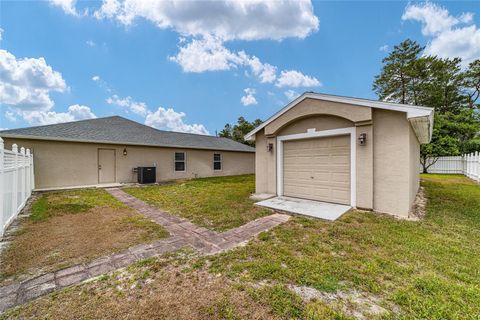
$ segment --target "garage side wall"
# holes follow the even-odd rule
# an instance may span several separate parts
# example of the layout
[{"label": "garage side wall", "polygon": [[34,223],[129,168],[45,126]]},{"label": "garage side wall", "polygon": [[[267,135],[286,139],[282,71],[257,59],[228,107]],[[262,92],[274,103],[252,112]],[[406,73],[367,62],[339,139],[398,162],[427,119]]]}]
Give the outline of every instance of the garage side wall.
[{"label": "garage side wall", "polygon": [[420,184],[419,166],[420,160],[420,144],[414,131],[410,125],[410,145],[409,143],[410,149],[410,207],[412,206],[417,194]]},{"label": "garage side wall", "polygon": [[[222,156],[222,171],[213,171],[213,156],[214,150],[183,149],[101,144],[16,139],[6,138],[5,142],[9,149],[13,143],[31,149],[34,155],[36,188],[51,188],[98,184],[98,148],[115,149],[115,166],[116,182],[126,183],[137,181],[137,175],[131,169],[140,166],[152,166],[157,165],[157,181],[165,181],[179,179],[189,179],[199,177],[221,176],[247,174],[253,174],[255,170],[255,157],[254,153],[219,151]],[[186,172],[174,172],[174,152],[186,152]],[[127,156],[122,155],[125,147],[127,151]]]},{"label": "garage side wall", "polygon": [[374,145],[373,149],[374,157],[374,211],[383,212],[400,216],[408,217],[411,201],[411,164],[410,151],[414,148],[410,146],[410,125],[406,117],[405,113],[378,109],[373,110],[373,123]]},{"label": "garage side wall", "polygon": [[366,133],[367,141],[366,145],[361,145],[357,143],[356,166],[356,178],[357,182],[356,195],[356,204],[357,208],[371,210],[373,209],[373,188],[374,184],[373,171],[373,151],[374,145],[373,128],[372,124],[356,126],[356,140],[362,133]]},{"label": "garage side wall", "polygon": [[[275,155],[276,145],[276,138],[267,138],[264,133],[264,130],[262,130],[256,134],[256,142],[255,169],[256,193],[261,193],[276,194],[276,159]],[[268,153],[267,148],[268,143],[273,143],[273,151]]]}]

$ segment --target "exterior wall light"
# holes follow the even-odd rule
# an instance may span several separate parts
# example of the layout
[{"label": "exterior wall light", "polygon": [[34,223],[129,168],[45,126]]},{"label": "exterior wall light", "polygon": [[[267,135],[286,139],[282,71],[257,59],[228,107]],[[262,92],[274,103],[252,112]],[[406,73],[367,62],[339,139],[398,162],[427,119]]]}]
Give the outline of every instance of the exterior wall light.
[{"label": "exterior wall light", "polygon": [[267,152],[272,152],[273,150],[273,143],[268,143],[267,146]]},{"label": "exterior wall light", "polygon": [[367,134],[365,133],[361,133],[359,136],[358,141],[359,139],[359,144],[363,146],[364,145],[366,145],[367,139]]},{"label": "exterior wall light", "polygon": [[123,150],[123,155],[126,156],[127,156],[127,150],[125,147]]}]

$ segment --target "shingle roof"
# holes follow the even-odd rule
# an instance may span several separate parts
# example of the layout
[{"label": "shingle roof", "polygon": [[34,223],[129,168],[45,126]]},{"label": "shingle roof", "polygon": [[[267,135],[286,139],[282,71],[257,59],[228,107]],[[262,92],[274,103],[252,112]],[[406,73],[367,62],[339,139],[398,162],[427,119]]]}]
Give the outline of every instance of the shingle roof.
[{"label": "shingle roof", "polygon": [[156,129],[119,116],[107,117],[56,124],[0,131],[0,136],[4,137],[32,139],[86,142],[111,143],[115,144],[138,145],[202,149],[249,152],[255,152],[254,148],[248,146],[226,138],[204,135],[165,131]]}]

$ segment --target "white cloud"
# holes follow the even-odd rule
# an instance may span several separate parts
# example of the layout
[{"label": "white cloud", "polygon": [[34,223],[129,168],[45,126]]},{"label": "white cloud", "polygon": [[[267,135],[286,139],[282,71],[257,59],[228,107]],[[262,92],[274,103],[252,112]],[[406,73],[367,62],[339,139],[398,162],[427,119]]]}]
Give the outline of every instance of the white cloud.
[{"label": "white cloud", "polygon": [[96,45],[96,43],[95,42],[91,40],[87,40],[86,43],[87,46],[91,47],[95,47]]},{"label": "white cloud", "polygon": [[169,130],[180,132],[208,134],[207,128],[200,124],[185,124],[183,118],[187,115],[183,112],[177,112],[171,108],[167,109],[160,107],[153,113],[144,102],[139,102],[135,101],[129,96],[121,98],[117,95],[113,95],[106,99],[107,104],[116,105],[126,109],[134,113],[145,117],[145,124],[158,129]]},{"label": "white cloud", "polygon": [[181,132],[193,133],[200,134],[210,134],[207,130],[203,125],[199,124],[185,124],[183,118],[187,115],[183,112],[177,112],[171,108],[166,109],[160,106],[155,112],[149,112],[145,120],[145,124],[152,127],[159,129]]},{"label": "white cloud", "polygon": [[31,125],[43,125],[75,121],[96,118],[96,116],[89,107],[82,105],[75,104],[70,106],[67,112],[42,111],[30,110],[16,110],[17,115],[21,116],[23,119]]},{"label": "white cloud", "polygon": [[449,58],[458,57],[462,58],[464,65],[480,57],[480,30],[473,22],[473,13],[464,13],[456,17],[451,15],[447,9],[432,3],[429,2],[421,4],[412,4],[407,6],[401,20],[414,20],[422,23],[422,35],[432,38],[425,48],[425,54],[430,55],[436,55],[443,58]]},{"label": "white cloud", "polygon": [[[209,71],[216,71],[236,69],[243,67],[248,69],[261,83],[273,83],[277,78],[277,67],[267,63],[263,63],[258,57],[249,55],[243,51],[233,52],[226,48],[221,40],[208,36],[203,39],[193,39],[190,43],[182,38],[179,54],[168,59],[179,64],[184,72],[190,72],[199,73]],[[281,87],[286,86],[299,87],[297,86],[310,87],[319,86],[322,84],[314,77],[308,76],[294,70],[283,70],[276,85]]]},{"label": "white cloud", "polygon": [[198,73],[208,71],[228,70],[237,65],[240,61],[237,55],[233,53],[223,46],[222,42],[212,37],[208,36],[203,39],[194,39],[189,43],[181,47],[177,55],[173,57],[169,57],[170,60],[179,64],[184,72],[193,72]]},{"label": "white cloud", "polygon": [[3,38],[2,36],[4,32],[4,29],[2,28],[0,28],[0,42]]},{"label": "white cloud", "polygon": [[422,4],[409,4],[406,8],[402,16],[402,20],[414,20],[422,22],[422,34],[426,36],[430,35],[434,35],[450,29],[461,22],[466,23],[471,22],[473,16],[470,14],[463,15],[459,17],[454,17],[450,15],[447,9],[430,2],[427,2]]},{"label": "white cloud", "polygon": [[67,14],[75,16],[79,15],[75,7],[76,3],[76,0],[49,0],[52,5],[59,7]]},{"label": "white cloud", "polygon": [[13,111],[9,110],[5,112],[5,117],[8,121],[12,122],[16,122],[17,118],[16,119],[16,115]]},{"label": "white cloud", "polygon": [[446,31],[441,33],[428,44],[425,50],[425,53],[431,55],[436,55],[440,57],[447,58],[459,57],[462,58],[463,64],[466,65],[476,59],[480,59],[480,29],[474,25],[470,26]]},{"label": "white cloud", "polygon": [[82,105],[74,104],[76,105],[72,105],[68,108],[68,112],[74,119],[75,120],[79,120],[96,118],[96,116],[91,110],[89,107]]},{"label": "white cloud", "polygon": [[215,71],[235,69],[241,67],[246,67],[263,83],[272,83],[276,78],[276,72],[277,68],[267,63],[262,63],[258,57],[250,56],[243,51],[237,52],[233,52],[226,48],[221,40],[208,36],[202,39],[194,39],[190,42],[186,42],[186,40],[182,38],[180,50],[177,55],[169,58],[170,60],[179,64],[184,72],[193,72],[198,73],[208,71]]},{"label": "white cloud", "polygon": [[225,47],[221,40],[208,36],[203,39],[194,39],[186,44],[184,39],[180,42],[185,45],[180,47],[179,53],[175,56],[169,58],[170,60],[179,64],[184,72],[193,72],[198,73],[208,71],[212,71],[229,70],[233,68],[237,68],[242,66],[250,68],[252,74],[258,77],[259,81],[263,83],[272,83],[276,78],[276,72],[277,68],[267,63],[262,63],[258,57],[248,55],[243,51],[236,53],[231,51]]},{"label": "white cloud", "polygon": [[12,54],[5,50],[0,50],[0,103],[10,107],[14,107],[26,110],[49,110],[54,104],[49,95],[53,91],[62,92],[66,90],[67,86],[61,74],[48,65],[43,57],[39,58],[26,58],[18,59]]},{"label": "white cloud", "polygon": [[389,46],[385,44],[386,45],[382,45],[379,49],[379,51],[386,52],[388,52],[389,48]]},{"label": "white cloud", "polygon": [[271,83],[275,81],[276,75],[277,67],[266,63],[262,63],[259,58],[255,56],[249,57],[243,50],[236,55],[240,58],[241,63],[244,65],[249,66],[253,74],[258,77],[259,81],[262,83]]},{"label": "white cloud", "polygon": [[94,75],[91,79],[98,87],[104,90],[109,93],[111,93],[114,91],[112,87],[108,82],[104,80],[98,75]]},{"label": "white cloud", "polygon": [[246,88],[245,90],[244,88],[245,95],[241,97],[241,103],[245,106],[254,105],[258,104],[258,103],[254,95],[256,94],[256,90],[252,88]]},{"label": "white cloud", "polygon": [[106,101],[109,104],[116,105],[127,109],[136,114],[143,116],[147,115],[148,110],[146,104],[142,102],[137,102],[135,101],[129,96],[125,98],[121,98],[117,95],[114,95],[106,99]]},{"label": "white cloud", "polygon": [[94,118],[96,117],[89,107],[76,104],[69,107],[67,112],[60,112],[50,111],[54,105],[50,95],[51,92],[64,92],[67,88],[65,81],[62,77],[61,73],[53,70],[46,62],[44,58],[26,58],[18,59],[12,54],[5,50],[0,50],[0,103],[10,108],[5,113],[5,117],[10,121],[16,121],[17,117],[21,117],[28,123],[32,125],[40,125]]},{"label": "white cloud", "polygon": [[319,80],[314,77],[307,76],[300,72],[293,70],[283,70],[277,80],[276,85],[278,87],[316,87],[322,85]]},{"label": "white cloud", "polygon": [[304,38],[319,28],[319,20],[314,14],[311,0],[300,0],[294,1],[286,0],[272,1],[252,0],[236,1],[238,0],[208,1],[156,0],[145,1],[141,0],[104,0],[102,7],[93,14],[98,18],[113,18],[126,25],[130,25],[136,18],[143,18],[150,21],[162,29],[170,28],[183,35],[190,36],[205,36],[210,35],[223,40],[232,40],[236,39],[245,40],[271,39],[278,40],[290,37]]},{"label": "white cloud", "polygon": [[284,94],[289,100],[293,100],[299,96],[299,94],[295,91],[290,89],[290,90],[285,91]]},{"label": "white cloud", "polygon": [[101,5],[100,9],[94,12],[94,16],[98,19],[109,18],[113,18],[117,15],[116,14],[120,12],[121,8],[121,4],[119,1],[115,0],[103,0],[102,7]]},{"label": "white cloud", "polygon": [[[101,7],[92,14],[98,19],[114,19],[125,25],[130,25],[137,19],[144,19],[151,22],[161,29],[171,29],[181,34],[179,52],[168,59],[179,64],[184,72],[190,72],[199,73],[209,71],[231,70],[241,67],[248,68],[252,74],[262,83],[273,83],[277,78],[277,67],[260,61],[257,57],[248,55],[244,51],[234,52],[225,47],[224,42],[234,40],[244,40],[248,41],[261,39],[280,40],[287,38],[304,38],[319,29],[319,20],[314,14],[311,0],[281,0],[275,1],[253,0],[218,0],[196,1],[172,0],[103,0]],[[64,8],[74,7],[75,0],[53,0],[61,3]]]}]

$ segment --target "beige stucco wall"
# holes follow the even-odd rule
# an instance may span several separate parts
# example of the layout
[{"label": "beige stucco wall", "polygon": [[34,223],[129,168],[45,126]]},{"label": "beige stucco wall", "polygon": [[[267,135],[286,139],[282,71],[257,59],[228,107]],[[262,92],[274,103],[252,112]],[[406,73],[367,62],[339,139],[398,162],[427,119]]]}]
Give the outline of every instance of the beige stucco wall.
[{"label": "beige stucco wall", "polygon": [[374,210],[401,216],[407,216],[410,208],[410,198],[411,194],[410,187],[410,125],[404,113],[377,109],[373,114],[374,138]]},{"label": "beige stucco wall", "polygon": [[317,131],[329,130],[334,129],[340,128],[353,127],[355,124],[347,119],[336,116],[328,115],[312,115],[311,117],[301,118],[297,120],[292,123],[286,125],[279,130],[275,135],[280,136],[307,132],[307,130],[313,128]]},{"label": "beige stucco wall", "polygon": [[[132,173],[132,168],[140,166],[157,166],[157,181],[163,181],[201,177],[247,174],[255,173],[255,153],[220,151],[222,158],[222,171],[213,171],[213,156],[214,150],[184,149],[134,146],[87,143],[65,142],[38,140],[25,140],[5,138],[6,148],[10,148],[14,142],[20,147],[30,148],[34,153],[35,176],[36,188],[48,188],[98,184],[98,148],[114,149],[116,153],[116,181],[121,183],[136,182],[137,178],[136,173]],[[174,172],[174,152],[186,152],[186,172]],[[123,155],[123,148],[127,148],[127,156]]]},{"label": "beige stucco wall", "polygon": [[374,141],[373,136],[373,128],[372,124],[357,126],[356,129],[356,137],[357,141],[361,133],[367,133],[367,144],[362,146],[357,143],[356,150],[356,206],[359,208],[368,210],[373,209],[373,190],[374,178],[373,165],[374,167],[373,158]]},{"label": "beige stucco wall", "polygon": [[334,102],[316,100],[312,99],[305,99],[293,108],[283,114],[265,127],[265,135],[269,136],[275,134],[279,135],[279,131],[285,126],[293,122],[303,118],[311,117],[315,115],[335,116],[338,118],[342,118],[357,123],[367,122],[371,120],[371,108],[365,107],[353,107],[347,104]]},{"label": "beige stucco wall", "polygon": [[[378,211],[406,217],[417,192],[419,184],[418,166],[419,156],[419,144],[405,113],[372,108],[347,105],[339,103],[321,103],[323,101],[305,100],[274,121],[256,134],[256,192],[276,194],[276,147],[275,142],[277,136],[299,133],[306,133],[308,129],[314,128],[318,131],[338,128],[355,127],[356,140],[361,133],[367,133],[367,144],[362,146],[357,143],[356,148],[356,207]],[[274,152],[267,152],[267,143],[274,143]],[[321,108],[321,113],[314,108]],[[334,116],[327,114],[331,111]],[[308,112],[312,113],[309,117]]]},{"label": "beige stucco wall", "polygon": [[276,194],[276,165],[275,156],[274,152],[267,152],[267,145],[272,142],[273,146],[273,150],[276,150],[276,138],[266,138],[263,130],[262,130],[256,134],[256,146],[255,167],[255,171],[256,193],[263,193]]},{"label": "beige stucco wall", "polygon": [[409,145],[410,147],[410,187],[409,185],[410,193],[410,206],[412,205],[416,197],[418,190],[420,186],[419,163],[420,157],[420,144],[414,131],[410,125],[409,135],[410,141]]}]

